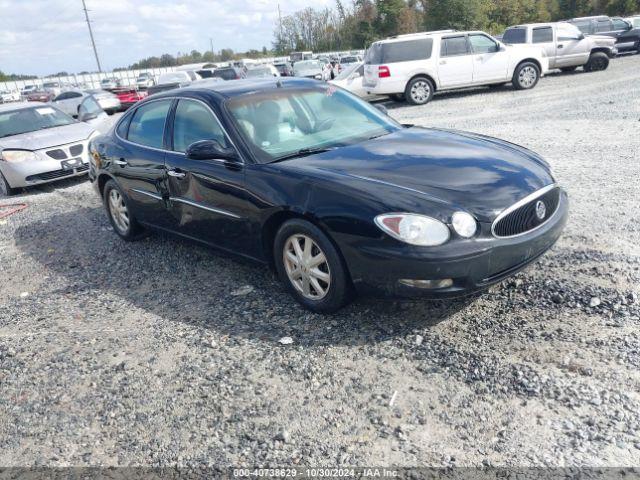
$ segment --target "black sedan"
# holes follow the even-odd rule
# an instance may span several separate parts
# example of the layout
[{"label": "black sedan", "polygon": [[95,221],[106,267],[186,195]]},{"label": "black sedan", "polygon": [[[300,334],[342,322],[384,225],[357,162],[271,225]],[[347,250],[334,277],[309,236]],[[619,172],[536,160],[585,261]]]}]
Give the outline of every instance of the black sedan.
[{"label": "black sedan", "polygon": [[373,106],[340,89],[317,81],[300,79],[268,79],[222,83],[171,91],[145,99],[124,115],[109,134],[92,140],[90,178],[100,194],[115,232],[126,241],[139,238],[143,229],[165,230],[274,267],[289,292],[304,306],[316,312],[333,312],[346,304],[356,292],[404,296],[449,297],[479,291],[517,272],[549,249],[560,236],[568,216],[568,196],[555,182],[548,164],[535,153],[505,141],[474,134],[401,125]]}]

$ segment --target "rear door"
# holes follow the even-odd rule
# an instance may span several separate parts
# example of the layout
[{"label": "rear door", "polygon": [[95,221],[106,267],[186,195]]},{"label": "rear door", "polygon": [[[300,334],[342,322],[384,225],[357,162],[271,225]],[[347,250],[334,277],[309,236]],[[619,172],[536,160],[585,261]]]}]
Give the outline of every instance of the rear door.
[{"label": "rear door", "polygon": [[198,239],[228,250],[247,251],[251,241],[246,220],[243,216],[247,203],[247,193],[245,187],[245,170],[242,162],[231,162],[220,159],[198,160],[187,158],[185,153],[189,145],[202,140],[215,140],[224,147],[234,147],[211,106],[199,100],[180,97],[175,110],[171,131],[172,141],[172,151],[167,153],[166,166],[168,177],[169,209],[176,232],[192,238]]},{"label": "rear door", "polygon": [[449,88],[459,86],[472,84],[473,80],[473,57],[468,40],[467,35],[455,35],[441,38],[440,57],[438,61],[438,75],[441,88]]},{"label": "rear door", "polygon": [[531,28],[531,44],[535,45],[543,49],[548,59],[549,57],[549,68],[557,68],[557,47],[552,26],[541,26]]},{"label": "rear door", "polygon": [[139,106],[116,127],[116,135],[120,137],[119,150],[110,153],[111,166],[110,171],[124,190],[131,203],[130,207],[134,210],[139,218],[158,227],[169,228],[168,219],[163,197],[163,183],[166,177],[164,161],[166,152],[165,125],[173,100],[169,99],[160,99],[146,102]]},{"label": "rear door", "polygon": [[473,82],[477,84],[483,84],[498,81],[506,81],[508,73],[508,52],[500,50],[500,45],[492,38],[483,34],[470,34],[468,37],[472,51],[473,65]]}]

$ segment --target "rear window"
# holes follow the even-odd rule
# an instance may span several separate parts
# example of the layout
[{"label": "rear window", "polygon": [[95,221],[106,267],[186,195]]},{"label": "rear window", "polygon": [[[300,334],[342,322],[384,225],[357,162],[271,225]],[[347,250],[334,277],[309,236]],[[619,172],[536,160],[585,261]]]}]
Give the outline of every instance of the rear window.
[{"label": "rear window", "polygon": [[553,33],[551,27],[540,27],[538,28],[534,28],[532,32],[532,43],[546,43],[553,42]]},{"label": "rear window", "polygon": [[370,64],[380,64],[421,60],[425,60],[431,58],[434,40],[429,38],[406,41],[383,43],[377,43],[372,45],[367,52],[366,56],[365,63]]},{"label": "rear window", "polygon": [[503,35],[502,42],[509,44],[522,44],[526,43],[526,28],[520,27],[513,27],[515,28],[510,28],[505,31]]},{"label": "rear window", "polygon": [[234,69],[229,68],[227,69],[221,69],[214,71],[213,76],[216,77],[221,78],[224,80],[233,80],[237,78],[239,78],[238,77]]},{"label": "rear window", "polygon": [[608,32],[613,30],[612,22],[609,20],[598,20],[596,24],[596,28],[595,31],[598,32]]},{"label": "rear window", "polygon": [[459,36],[455,37],[448,37],[442,39],[441,48],[441,57],[451,56],[464,55],[470,52],[468,50],[467,39],[465,36]]},{"label": "rear window", "polygon": [[569,23],[571,23],[579,29],[582,33],[586,34],[590,33],[590,29],[591,23],[589,20],[580,20],[578,21],[573,21]]}]

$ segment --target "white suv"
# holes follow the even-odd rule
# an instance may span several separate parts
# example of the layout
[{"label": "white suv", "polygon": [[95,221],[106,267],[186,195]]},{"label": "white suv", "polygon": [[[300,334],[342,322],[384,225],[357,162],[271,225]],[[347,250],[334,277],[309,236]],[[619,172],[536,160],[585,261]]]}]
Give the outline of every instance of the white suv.
[{"label": "white suv", "polygon": [[419,105],[428,103],[436,91],[470,87],[481,85],[503,84],[511,81],[516,89],[532,89],[549,68],[547,56],[540,47],[525,45],[505,45],[482,31],[464,32],[446,30],[442,31],[402,35],[373,43],[366,53],[364,86],[370,94],[388,95],[397,100],[406,99],[410,104]]}]

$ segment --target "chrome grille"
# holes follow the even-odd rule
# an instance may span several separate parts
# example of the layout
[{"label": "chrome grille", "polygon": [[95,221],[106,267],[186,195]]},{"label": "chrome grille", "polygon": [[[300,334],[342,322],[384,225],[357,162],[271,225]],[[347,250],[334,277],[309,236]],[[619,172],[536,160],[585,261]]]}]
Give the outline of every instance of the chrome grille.
[{"label": "chrome grille", "polygon": [[[558,207],[560,199],[560,188],[554,185],[542,189],[517,203],[500,214],[493,224],[492,229],[494,235],[498,237],[508,237],[515,236],[526,233],[537,228],[549,220],[553,215]],[[537,213],[544,208],[544,216],[540,217]]]}]

